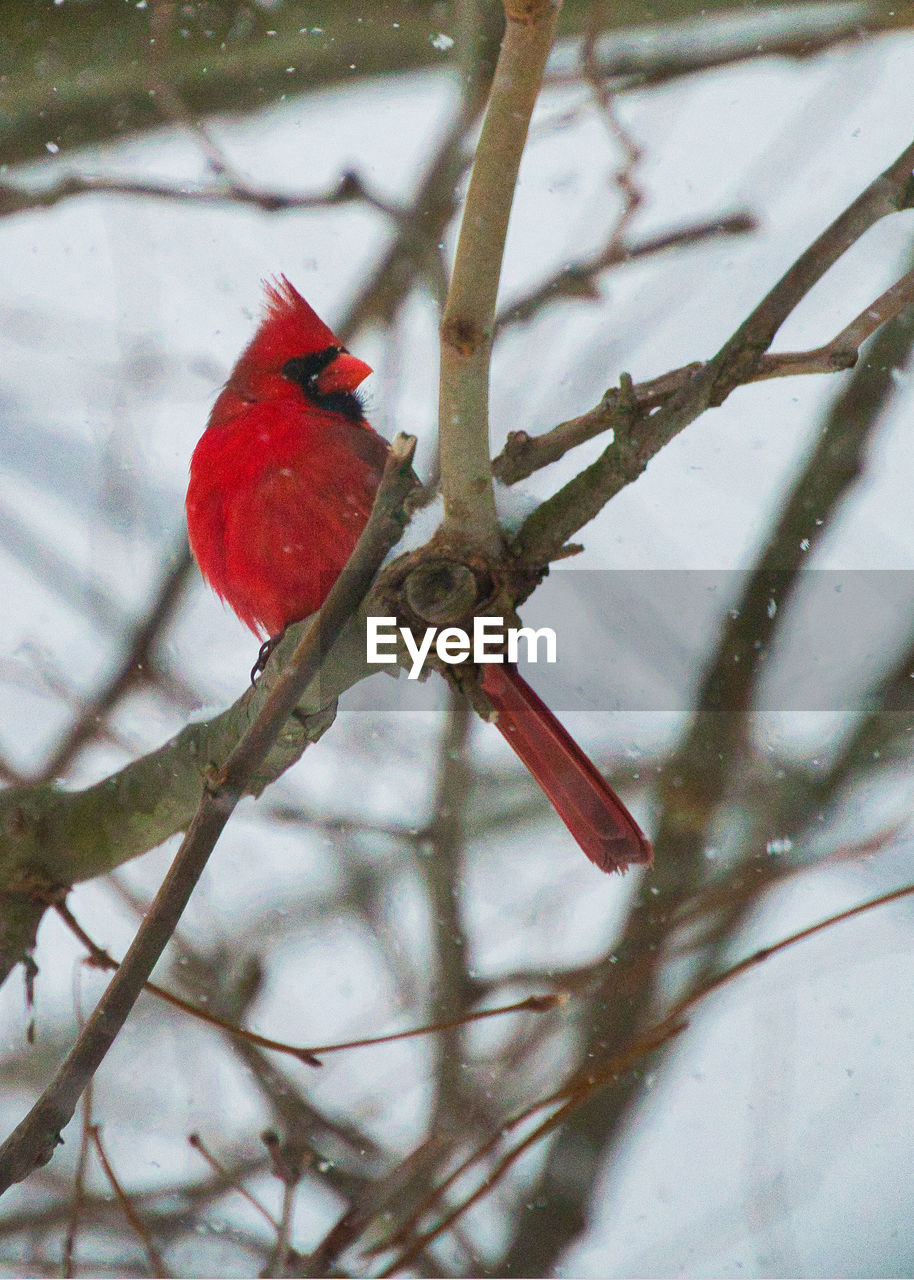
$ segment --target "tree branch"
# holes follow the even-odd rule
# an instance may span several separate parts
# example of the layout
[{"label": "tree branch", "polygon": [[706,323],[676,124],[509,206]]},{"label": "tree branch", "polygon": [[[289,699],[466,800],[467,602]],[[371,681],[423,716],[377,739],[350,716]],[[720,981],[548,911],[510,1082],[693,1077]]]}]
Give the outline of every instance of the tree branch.
[{"label": "tree branch", "polygon": [[686,387],[650,419],[649,428],[639,446],[639,455],[644,461],[656,451],[657,442],[670,440],[707,408],[721,405],[736,386],[753,378],[762,357],[785,320],[825,274],[873,225],[884,217],[911,207],[914,198],[914,141],[832,223],[795,262],[715,356],[692,379]]},{"label": "tree branch", "polygon": [[506,305],[497,318],[497,329],[500,334],[510,326],[529,321],[544,307],[561,298],[575,299],[586,298],[593,300],[599,297],[597,278],[602,273],[622,264],[671,250],[704,243],[716,238],[744,235],[757,229],[757,222],[750,213],[740,211],[686,225],[639,240],[620,240],[615,229],[597,252],[576,262],[561,266],[553,275],[522,297]]},{"label": "tree branch", "polygon": [[204,791],[192,823],[154,901],[122,963],[74,1045],[45,1091],[0,1149],[0,1193],[50,1159],[82,1093],[119,1032],[173,932],[221,832],[319,668],[323,655],[333,646],[369,588],[376,571],[403,530],[402,504],[416,482],[410,468],[416,440],[399,434],[392,446],[372,513],[352,555],[298,645],[290,664],[282,667],[263,708]]},{"label": "tree branch", "polygon": [[476,153],[462,221],[451,282],[441,324],[440,449],[446,532],[465,544],[493,555],[499,551],[500,537],[492,486],[489,443],[488,386],[496,301],[506,236],[521,157],[560,9],[560,0],[505,0],[506,28]]},{"label": "tree branch", "polygon": [[[914,205],[914,142],[850,204],[797,260],[713,358],[700,365],[666,375],[673,382],[684,379],[655,412],[646,416],[631,379],[625,376],[611,407],[615,437],[600,458],[538,507],[522,525],[513,547],[527,561],[546,563],[560,555],[569,538],[593,518],[620,489],[637,478],[654,455],[709,407],[719,406],[737,386],[772,375],[774,365],[764,366],[764,357],[773,338],[790,313],[839,258],[879,219]],[[906,277],[873,304],[873,317],[864,312],[845,332],[864,336],[882,322],[878,317],[896,314],[909,299],[911,286]],[[794,356],[782,370],[796,372],[803,362]],[[833,349],[826,365],[832,369]]]},{"label": "tree branch", "polygon": [[882,294],[827,344],[814,350],[798,353],[765,353],[751,380],[806,374],[833,372],[852,367],[857,362],[860,346],[882,326],[906,308],[914,304],[914,270],[911,270]]},{"label": "tree branch", "polygon": [[362,202],[394,219],[403,216],[401,211],[370,192],[358,174],[349,171],[342,174],[338,182],[324,192],[299,195],[257,188],[239,179],[227,176],[223,181],[206,184],[184,184],[146,179],[117,178],[103,175],[87,176],[77,173],[67,174],[51,185],[32,188],[9,182],[0,182],[0,218],[40,208],[49,208],[62,201],[87,194],[120,195],[188,203],[211,204],[234,203],[252,206],[266,213],[333,207],[342,204]]},{"label": "tree branch", "polygon": [[177,608],[189,577],[192,563],[186,541],[182,538],[182,548],[163,574],[147,613],[128,636],[124,654],[116,669],[99,690],[86,704],[43,768],[37,782],[49,782],[65,771],[81,747],[96,735],[111,711],[128,690],[149,677],[154,670],[152,660],[154,648]]}]

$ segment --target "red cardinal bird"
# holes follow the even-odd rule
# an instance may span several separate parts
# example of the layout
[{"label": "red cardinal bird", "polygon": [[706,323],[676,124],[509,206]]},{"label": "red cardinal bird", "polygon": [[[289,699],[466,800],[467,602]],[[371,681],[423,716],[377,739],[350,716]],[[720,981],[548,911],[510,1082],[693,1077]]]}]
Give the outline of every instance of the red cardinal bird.
[{"label": "red cardinal bird", "polygon": [[[279,635],[286,626],[317,611],[351,553],[368,518],[388,450],[387,442],[366,422],[357,389],[372,369],[349,353],[284,276],[266,287],[266,316],[215,403],[208,425],[192,456],[186,506],[191,547],[204,578],[255,634]],[[498,714],[497,727],[538,782],[587,856],[603,871],[625,870],[630,864],[651,862],[651,847],[614,791],[512,665],[485,664],[481,686]]]}]

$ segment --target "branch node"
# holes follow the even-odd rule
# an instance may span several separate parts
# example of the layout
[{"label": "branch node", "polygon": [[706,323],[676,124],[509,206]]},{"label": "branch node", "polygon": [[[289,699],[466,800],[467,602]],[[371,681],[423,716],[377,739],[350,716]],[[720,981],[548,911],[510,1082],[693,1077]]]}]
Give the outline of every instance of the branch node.
[{"label": "branch node", "polygon": [[470,320],[457,317],[453,319],[445,321],[441,328],[441,337],[442,343],[450,347],[460,356],[469,357],[473,355],[483,343],[485,338],[484,331]]}]

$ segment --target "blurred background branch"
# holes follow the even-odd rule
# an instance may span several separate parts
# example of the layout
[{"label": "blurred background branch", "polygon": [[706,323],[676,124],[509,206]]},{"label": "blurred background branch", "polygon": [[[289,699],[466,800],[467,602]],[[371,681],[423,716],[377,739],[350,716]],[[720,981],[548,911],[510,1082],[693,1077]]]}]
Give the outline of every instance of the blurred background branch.
[{"label": "blurred background branch", "polygon": [[[169,5],[160,0],[126,7],[117,0],[77,0],[56,5],[53,0],[11,0],[4,6],[3,32],[6,72],[0,91],[0,163],[17,164],[46,157],[49,144],[63,152],[161,126],[169,117],[150,84],[149,57],[154,51],[158,77],[178,94],[191,120],[218,113],[260,110],[295,93],[352,82],[353,77],[399,74],[441,65],[441,53],[432,42],[437,31],[460,20],[467,11],[491,17],[497,46],[497,15],[502,7],[480,0],[479,4],[379,1],[367,10],[360,0],[337,0],[314,7],[300,2],[261,7],[243,0],[220,4]],[[608,32],[595,51],[601,75],[622,78],[628,87],[759,55],[768,50],[807,57],[837,41],[858,40],[864,31],[901,30],[912,21],[911,5],[832,3],[784,6],[753,14],[728,8],[724,0],[699,8],[685,0],[666,0],[654,8],[655,24],[617,36],[612,31],[644,20],[635,3],[590,5],[581,0],[567,0],[560,36],[568,38],[589,28]],[[555,76],[564,75],[574,51],[570,45],[555,56]],[[162,37],[150,27],[157,10],[165,12]],[[165,48],[150,49],[150,40],[162,38]],[[713,23],[702,20],[706,14],[721,14]]]}]

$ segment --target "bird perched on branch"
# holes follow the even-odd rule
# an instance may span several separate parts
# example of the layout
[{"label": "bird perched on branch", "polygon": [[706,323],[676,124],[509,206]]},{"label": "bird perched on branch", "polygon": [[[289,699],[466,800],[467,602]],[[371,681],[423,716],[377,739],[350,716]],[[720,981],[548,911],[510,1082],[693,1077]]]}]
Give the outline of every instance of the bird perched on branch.
[{"label": "bird perched on branch", "polygon": [[[350,354],[287,279],[266,284],[266,313],[218,397],[192,458],[186,506],[191,547],[205,580],[255,634],[276,637],[288,626],[318,610],[351,553],[367,521],[384,466],[389,444],[366,422],[358,388],[372,370],[365,362]],[[543,790],[584,852],[602,871],[615,871],[652,860],[651,846],[619,798],[560,723],[511,664],[486,663],[480,685],[496,713],[496,725]]]}]

